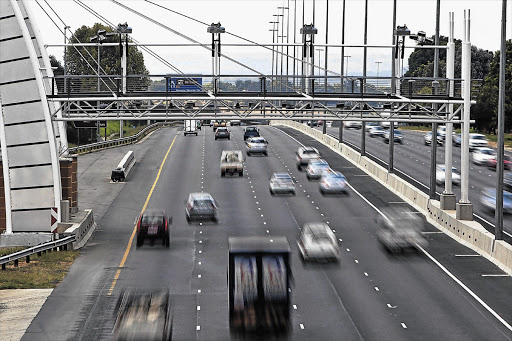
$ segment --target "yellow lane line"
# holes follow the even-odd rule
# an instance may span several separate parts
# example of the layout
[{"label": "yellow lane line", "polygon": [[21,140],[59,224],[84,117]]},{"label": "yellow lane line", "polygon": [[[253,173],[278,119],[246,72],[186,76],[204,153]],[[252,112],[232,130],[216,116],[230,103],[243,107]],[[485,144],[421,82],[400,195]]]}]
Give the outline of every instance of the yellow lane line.
[{"label": "yellow lane line", "polygon": [[[131,248],[132,243],[136,233],[136,229],[137,225],[135,224],[127,246],[122,259],[120,263],[117,271],[115,275],[108,293],[107,296],[111,296],[121,272],[122,268],[123,268]],[[141,211],[142,214],[145,210],[151,197],[155,187],[159,179],[162,170],[168,156],[172,148],[177,137],[176,135],[171,144],[162,162],[158,172],[156,178],[148,195],[144,205]]]}]

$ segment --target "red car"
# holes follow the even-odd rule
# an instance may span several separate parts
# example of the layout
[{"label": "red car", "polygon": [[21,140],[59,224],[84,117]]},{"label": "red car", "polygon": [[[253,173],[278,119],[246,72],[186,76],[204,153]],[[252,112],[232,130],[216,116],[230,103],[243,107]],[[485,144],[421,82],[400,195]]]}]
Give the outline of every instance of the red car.
[{"label": "red car", "polygon": [[[511,161],[509,156],[505,155],[504,156],[504,169],[508,170],[512,169],[512,161]],[[487,160],[487,166],[496,170],[497,162],[496,156],[495,158]]]}]

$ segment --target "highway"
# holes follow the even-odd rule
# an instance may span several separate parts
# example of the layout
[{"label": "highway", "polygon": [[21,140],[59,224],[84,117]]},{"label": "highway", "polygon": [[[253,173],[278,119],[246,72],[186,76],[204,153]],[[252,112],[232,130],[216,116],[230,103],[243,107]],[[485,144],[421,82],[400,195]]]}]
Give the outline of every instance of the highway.
[{"label": "highway", "polygon": [[[407,175],[405,178],[427,193],[430,186],[430,161],[431,149],[430,145],[424,145],[424,132],[402,130],[404,138],[404,144],[395,143],[394,168],[398,170],[397,174]],[[490,224],[494,224],[494,213],[481,204],[480,199],[482,190],[489,187],[496,188],[496,171],[487,167],[474,164],[470,153],[470,161],[469,198],[473,206],[474,213],[478,216],[479,220],[493,234],[495,229]],[[366,152],[371,157],[380,159],[386,168],[389,160],[389,145],[385,143],[382,137],[371,138],[366,132]],[[343,129],[343,140],[359,151],[361,144],[361,130],[349,129]],[[507,241],[512,242],[512,216],[504,215],[504,230],[509,234],[505,235]],[[460,170],[461,158],[460,147],[453,146],[453,166]],[[445,146],[437,146],[437,164],[445,164]],[[328,127],[326,132],[338,138],[339,127]],[[453,186],[453,190],[458,201],[461,196],[459,186]],[[445,185],[437,185],[436,189],[437,193],[442,193]]]},{"label": "highway", "polygon": [[[160,129],[144,142],[151,145],[135,166],[130,177],[99,223],[100,227],[71,268],[64,281],[55,289],[25,334],[22,340],[111,340],[116,300],[123,288],[169,288],[172,294],[174,315],[173,340],[229,340],[227,280],[227,241],[229,236],[286,236],[292,248],[292,331],[284,340],[512,340],[512,330],[506,326],[512,324],[512,279],[491,263],[438,231],[431,225],[425,223],[425,237],[430,241],[424,252],[390,255],[383,250],[376,238],[378,209],[392,205],[406,205],[402,200],[350,163],[317,142],[288,128],[261,127],[261,133],[269,142],[269,156],[247,156],[243,177],[220,177],[219,160],[222,150],[244,149],[243,127],[231,127],[232,140],[214,140],[212,129],[204,127],[198,136],[186,136],[177,128]],[[295,152],[301,144],[316,146],[333,168],[344,173],[352,187],[349,196],[324,197],[319,193],[317,182],[307,180],[305,173],[296,169]],[[299,257],[296,242],[302,224],[317,221],[327,221],[340,241],[342,255],[340,264],[304,264]],[[129,243],[136,220],[150,193],[147,208],[164,208],[173,219],[170,248],[146,245],[138,249]],[[189,192],[203,191],[211,193],[219,205],[219,223],[187,224],[184,203]],[[288,171],[296,180],[297,196],[269,196],[268,181],[273,172]],[[367,139],[368,152],[382,155],[380,143]],[[396,147],[406,155],[419,154],[415,144]],[[416,165],[411,172],[428,172],[428,167],[411,158]],[[396,168],[406,167],[397,155]],[[358,136],[359,131],[344,134],[348,138]]]}]

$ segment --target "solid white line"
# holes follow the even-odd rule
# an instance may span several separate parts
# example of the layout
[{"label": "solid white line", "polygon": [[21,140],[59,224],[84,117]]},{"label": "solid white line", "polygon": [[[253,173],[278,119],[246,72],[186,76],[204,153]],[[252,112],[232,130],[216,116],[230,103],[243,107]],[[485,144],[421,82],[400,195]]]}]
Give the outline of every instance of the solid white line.
[{"label": "solid white line", "polygon": [[511,277],[507,274],[483,274],[480,276],[485,277]]},{"label": "solid white line", "polygon": [[481,255],[479,254],[455,254],[455,257],[481,257]]},{"label": "solid white line", "polygon": [[440,231],[423,231],[422,234],[444,234],[444,232]]},{"label": "solid white line", "polygon": [[399,201],[397,202],[387,202],[390,204],[408,204],[404,201]]},{"label": "solid white line", "polygon": [[304,329],[304,325],[302,324],[300,324],[300,328],[303,329]]},{"label": "solid white line", "polygon": [[405,323],[401,323],[402,327],[405,329],[407,329],[407,325],[406,327]]},{"label": "solid white line", "polygon": [[463,283],[457,278],[452,274],[441,264],[422,247],[419,245],[417,245],[418,249],[420,250],[432,261],[450,277],[458,284],[478,302],[486,309],[499,321],[508,329],[512,331],[512,326],[500,316],[481,299],[474,293]]}]

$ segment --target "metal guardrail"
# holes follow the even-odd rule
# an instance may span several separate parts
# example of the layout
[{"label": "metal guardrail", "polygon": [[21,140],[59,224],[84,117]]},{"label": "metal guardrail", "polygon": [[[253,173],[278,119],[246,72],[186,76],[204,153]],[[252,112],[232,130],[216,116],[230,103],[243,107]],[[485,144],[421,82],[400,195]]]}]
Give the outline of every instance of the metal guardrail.
[{"label": "metal guardrail", "polygon": [[70,154],[77,154],[89,152],[106,148],[114,146],[117,146],[129,144],[133,144],[141,138],[145,136],[151,131],[159,126],[166,125],[174,125],[179,122],[158,122],[148,126],[135,135],[123,138],[98,142],[79,146],[67,149]]},{"label": "metal guardrail", "polygon": [[31,255],[36,254],[39,256],[44,252],[54,250],[58,248],[61,250],[67,250],[67,246],[71,243],[75,241],[76,237],[75,234],[67,237],[53,241],[45,243],[20,251],[1,257],[0,258],[0,262],[2,270],[5,270],[7,263],[14,261],[14,266],[17,267],[18,265],[18,260],[24,257],[29,264]]}]

